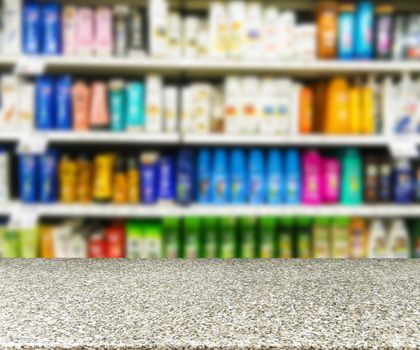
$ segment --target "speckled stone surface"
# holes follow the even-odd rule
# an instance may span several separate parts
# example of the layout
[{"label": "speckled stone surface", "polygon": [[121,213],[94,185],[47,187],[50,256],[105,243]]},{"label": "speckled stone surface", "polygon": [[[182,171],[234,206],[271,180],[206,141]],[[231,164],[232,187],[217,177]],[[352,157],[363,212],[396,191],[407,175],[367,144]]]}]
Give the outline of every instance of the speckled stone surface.
[{"label": "speckled stone surface", "polygon": [[420,349],[420,261],[283,261],[279,260],[183,261],[114,261],[73,260],[57,261],[35,260],[0,260],[0,349],[264,349]]}]

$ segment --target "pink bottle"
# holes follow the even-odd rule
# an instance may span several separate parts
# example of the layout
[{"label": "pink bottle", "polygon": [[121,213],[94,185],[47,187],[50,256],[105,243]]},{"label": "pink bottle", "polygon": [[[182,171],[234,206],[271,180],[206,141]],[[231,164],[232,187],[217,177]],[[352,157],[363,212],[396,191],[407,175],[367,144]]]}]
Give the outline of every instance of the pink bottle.
[{"label": "pink bottle", "polygon": [[322,165],[322,198],[325,203],[333,204],[339,202],[340,190],[340,163],[337,159],[333,158],[324,158]]},{"label": "pink bottle", "polygon": [[94,45],[94,30],[95,32],[94,23],[94,17],[93,10],[88,7],[81,7],[77,9],[76,18],[76,36],[77,54],[84,56],[90,55],[93,53]]},{"label": "pink bottle", "polygon": [[106,56],[110,56],[113,50],[113,23],[112,12],[110,8],[104,7],[100,7],[96,10],[95,17],[95,23],[96,31],[95,42],[95,46],[96,54]]},{"label": "pink bottle", "polygon": [[303,178],[303,185],[302,202],[307,205],[320,205],[322,200],[321,195],[321,179],[322,163],[322,159],[318,151],[313,150],[309,150],[304,153],[302,158]]}]

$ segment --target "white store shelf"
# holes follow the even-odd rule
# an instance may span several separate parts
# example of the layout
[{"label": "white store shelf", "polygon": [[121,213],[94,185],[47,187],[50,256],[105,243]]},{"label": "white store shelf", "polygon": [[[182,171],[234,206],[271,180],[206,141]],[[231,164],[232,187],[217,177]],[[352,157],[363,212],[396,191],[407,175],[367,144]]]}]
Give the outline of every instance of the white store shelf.
[{"label": "white store shelf", "polygon": [[186,207],[172,206],[162,206],[158,205],[154,206],[136,205],[127,206],[123,205],[102,205],[98,204],[76,205],[50,204],[52,205],[22,205],[22,207],[37,213],[40,217],[77,217],[114,218],[123,217],[146,218],[181,217],[192,216],[207,217],[216,216],[220,217],[235,216],[253,216],[257,217],[266,216],[286,217],[289,216],[308,216],[312,217],[327,216],[340,217],[340,216],[363,217],[383,217],[385,218],[394,217],[420,218],[420,205],[374,205],[346,206],[336,205],[328,206],[324,205],[320,206],[296,206],[280,205],[276,206],[262,205],[251,205],[237,206],[233,205],[221,206],[194,205]]},{"label": "white store shelf", "polygon": [[349,136],[343,135],[339,136],[319,135],[295,135],[291,136],[273,135],[244,135],[214,134],[204,134],[200,135],[183,135],[183,143],[187,144],[214,145],[292,145],[296,146],[303,145],[340,146],[386,146],[389,141],[386,137],[377,135],[367,136]]}]

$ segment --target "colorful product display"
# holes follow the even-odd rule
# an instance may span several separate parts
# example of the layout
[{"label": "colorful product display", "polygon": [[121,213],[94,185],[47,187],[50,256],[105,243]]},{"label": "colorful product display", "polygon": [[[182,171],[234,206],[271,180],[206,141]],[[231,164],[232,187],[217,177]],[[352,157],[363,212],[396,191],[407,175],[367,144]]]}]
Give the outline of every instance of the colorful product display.
[{"label": "colorful product display", "polygon": [[161,221],[115,221],[107,225],[93,222],[69,221],[59,224],[41,224],[38,228],[21,230],[16,230],[3,227],[0,231],[0,256],[12,258],[20,257],[29,258],[39,257],[46,258],[186,258],[334,258],[420,258],[420,221],[406,222],[402,220],[385,221],[377,219],[369,221],[361,219],[337,218],[283,218],[265,217],[257,219],[252,217],[244,217],[204,218],[190,217],[184,219],[168,218]]},{"label": "colorful product display", "polygon": [[[385,203],[407,204],[420,201],[419,191],[420,177],[420,163],[402,159],[393,160],[387,156],[368,153],[363,154],[352,148],[338,152],[320,152],[314,149],[300,151],[293,149],[284,150],[272,149],[266,151],[257,148],[249,150],[241,149],[228,150],[223,148],[211,149],[202,148],[195,152],[190,149],[181,149],[178,153],[162,154],[155,152],[145,152],[137,156],[119,156],[113,153],[103,153],[92,156],[82,154],[78,156],[52,151],[40,156],[19,155],[19,199],[25,203],[43,202],[82,203],[98,202],[121,204],[140,203],[148,205],[160,203],[176,203],[182,205],[195,203],[220,205],[235,204],[275,205],[286,204],[293,205],[302,204],[312,206],[323,204],[355,205]],[[9,185],[5,179],[4,187]]]}]

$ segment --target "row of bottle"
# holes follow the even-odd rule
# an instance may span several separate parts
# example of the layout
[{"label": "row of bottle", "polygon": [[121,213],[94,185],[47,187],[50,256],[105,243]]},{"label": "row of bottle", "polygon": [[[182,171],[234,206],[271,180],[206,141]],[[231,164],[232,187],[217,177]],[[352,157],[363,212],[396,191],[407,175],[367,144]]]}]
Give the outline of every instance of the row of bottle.
[{"label": "row of bottle", "polygon": [[402,220],[394,220],[388,223],[380,219],[371,220],[340,218],[333,219],[319,218],[312,220],[308,218],[281,218],[265,217],[258,219],[250,217],[204,218],[191,217],[184,219],[167,218],[160,221],[116,221],[106,225],[94,222],[68,221],[61,223],[43,223],[36,228],[24,229],[0,228],[0,257],[13,258],[21,257],[26,258],[125,258],[236,258],[358,258],[420,258],[420,220],[409,225]]},{"label": "row of bottle", "polygon": [[339,78],[303,84],[284,78],[249,76],[228,76],[221,85],[204,82],[194,82],[181,86],[177,84],[166,84],[161,76],[147,75],[143,81],[128,81],[113,79],[109,81],[97,80],[91,83],[68,76],[41,76],[33,82],[11,75],[3,75],[0,80],[1,93],[0,130],[12,131],[51,130],[111,130],[117,132],[144,130],[153,133],[181,131],[185,134],[205,134],[209,133],[286,135],[314,133],[337,134],[373,134],[382,132],[404,134],[420,133],[420,88],[419,81],[405,76],[398,82],[388,78],[378,81],[372,77],[368,81]]},{"label": "row of bottle", "polygon": [[[388,157],[372,154],[363,155],[358,151],[350,149],[339,152],[326,152],[322,154],[316,150],[299,151],[292,149],[284,151],[273,149],[266,151],[259,149],[236,149],[230,150],[218,148],[214,150],[202,149],[195,153],[190,149],[182,149],[176,154],[160,154],[156,152],[145,152],[138,156],[118,156],[111,153],[92,156],[82,155],[77,157],[52,151],[40,156],[23,154],[19,156],[19,199],[25,203],[72,203],[111,202],[117,204],[136,204],[177,203],[183,205],[194,203],[222,205],[231,204],[293,204],[317,205],[328,204],[359,205],[365,203],[392,203],[405,204],[420,201],[420,163],[401,159],[392,160]],[[4,192],[9,191],[10,184],[6,180],[2,185]],[[0,159],[8,159],[5,152]],[[8,176],[0,174],[3,179]],[[4,165],[4,173],[8,170]]]},{"label": "row of bottle", "polygon": [[363,1],[358,2],[357,6],[348,2],[339,5],[336,1],[322,1],[318,4],[317,13],[317,38],[318,58],[347,60],[360,59],[378,59],[382,60],[392,59],[396,60],[407,59],[420,59],[420,47],[418,39],[420,32],[420,15],[416,13],[408,15],[395,13],[394,7],[388,4],[375,5],[373,1]]}]

